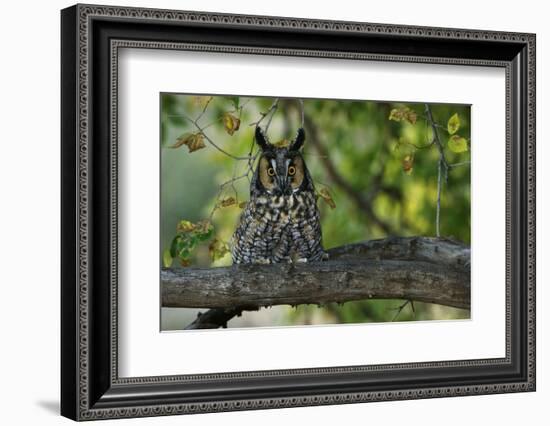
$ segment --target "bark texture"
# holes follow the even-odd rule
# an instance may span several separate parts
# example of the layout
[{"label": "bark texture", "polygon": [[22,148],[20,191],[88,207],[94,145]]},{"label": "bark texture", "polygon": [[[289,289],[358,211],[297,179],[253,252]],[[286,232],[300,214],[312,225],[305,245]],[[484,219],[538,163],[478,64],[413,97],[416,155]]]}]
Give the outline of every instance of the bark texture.
[{"label": "bark texture", "polygon": [[[252,310],[271,305],[325,304],[331,302],[343,302],[367,299],[403,299],[440,304],[460,308],[470,308],[470,247],[448,239],[420,237],[396,237],[341,246],[329,250],[329,261],[302,264],[246,265],[235,265],[230,267],[201,269],[197,268],[175,269],[165,269],[161,271],[162,307],[213,308],[224,309],[227,314],[221,318],[223,323],[243,310]],[[200,319],[203,315],[208,327],[224,325],[209,318],[205,312],[189,328],[201,328]]]}]

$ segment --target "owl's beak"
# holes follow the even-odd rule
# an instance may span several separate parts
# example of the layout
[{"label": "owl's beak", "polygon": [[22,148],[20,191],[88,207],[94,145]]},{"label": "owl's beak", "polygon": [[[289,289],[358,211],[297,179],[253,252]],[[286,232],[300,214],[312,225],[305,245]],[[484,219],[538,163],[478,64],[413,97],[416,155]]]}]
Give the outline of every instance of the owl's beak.
[{"label": "owl's beak", "polygon": [[282,195],[291,195],[292,193],[292,189],[290,184],[290,180],[286,177],[284,177],[278,179],[278,186]]}]

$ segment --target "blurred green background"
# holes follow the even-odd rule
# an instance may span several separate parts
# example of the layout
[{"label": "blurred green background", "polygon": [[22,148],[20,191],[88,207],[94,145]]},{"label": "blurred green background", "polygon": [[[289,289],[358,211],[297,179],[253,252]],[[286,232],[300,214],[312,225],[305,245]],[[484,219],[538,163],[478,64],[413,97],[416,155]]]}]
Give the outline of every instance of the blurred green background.
[{"label": "blurred green background", "polygon": [[[248,162],[231,158],[247,156],[253,143],[254,124],[266,114],[260,126],[269,124],[267,134],[272,143],[292,139],[301,123],[303,110],[306,138],[303,154],[318,191],[325,188],[337,207],[333,208],[321,197],[318,201],[322,217],[323,246],[328,248],[354,242],[390,236],[435,236],[439,150],[432,144],[433,132],[427,117],[425,104],[364,101],[238,97],[232,96],[202,96],[162,93],[161,98],[161,238],[160,255],[164,264],[173,267],[213,267],[231,265],[230,253],[222,256],[234,230],[241,210],[239,204],[248,200],[248,176],[222,186],[247,172]],[[419,302],[399,308],[405,300],[370,300],[323,306],[302,305],[297,307],[279,306],[246,313],[230,321],[227,327],[264,326],[422,320],[464,319],[470,317],[470,311]],[[446,160],[452,165],[446,179],[442,178],[440,234],[470,244],[470,107],[466,105],[430,104],[429,108],[437,125]],[[184,266],[168,254],[179,222],[185,220],[194,223],[208,219],[213,223],[212,237],[193,248]],[[196,318],[198,309],[161,308],[161,330],[181,330]],[[219,241],[217,255],[222,257],[213,261],[208,247],[215,238]],[[225,199],[231,205],[213,210]]]}]

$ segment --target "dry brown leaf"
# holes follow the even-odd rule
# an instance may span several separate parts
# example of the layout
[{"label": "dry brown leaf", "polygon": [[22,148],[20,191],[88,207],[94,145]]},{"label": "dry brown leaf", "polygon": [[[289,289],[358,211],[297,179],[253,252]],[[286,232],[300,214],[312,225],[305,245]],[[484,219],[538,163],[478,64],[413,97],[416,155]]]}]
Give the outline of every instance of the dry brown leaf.
[{"label": "dry brown leaf", "polygon": [[205,148],[204,135],[201,133],[186,133],[178,137],[174,145],[168,146],[171,148],[178,148],[186,144],[190,153],[196,151],[200,149]]},{"label": "dry brown leaf", "polygon": [[403,158],[402,162],[402,166],[403,170],[406,174],[411,174],[413,170],[414,158],[415,157],[411,155],[407,155]]},{"label": "dry brown leaf", "polygon": [[221,207],[228,207],[237,204],[237,200],[233,197],[229,197],[219,201],[218,205]]},{"label": "dry brown leaf", "polygon": [[336,208],[336,205],[328,188],[324,187],[318,193],[318,194],[331,208],[332,209]]},{"label": "dry brown leaf", "polygon": [[210,243],[209,248],[209,252],[210,256],[213,261],[223,258],[228,252],[229,254],[229,245],[225,242],[216,238]]}]

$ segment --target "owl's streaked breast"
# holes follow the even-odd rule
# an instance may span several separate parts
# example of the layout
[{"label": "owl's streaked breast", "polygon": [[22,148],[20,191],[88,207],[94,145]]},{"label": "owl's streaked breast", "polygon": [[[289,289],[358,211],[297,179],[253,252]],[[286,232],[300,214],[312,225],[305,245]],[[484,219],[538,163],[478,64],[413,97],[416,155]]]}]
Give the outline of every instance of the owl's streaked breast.
[{"label": "owl's streaked breast", "polygon": [[233,263],[275,263],[299,259],[312,261],[321,260],[324,254],[321,244],[321,237],[320,218],[314,194],[309,192],[287,196],[262,196],[250,200],[242,214],[240,222],[232,241]]}]

